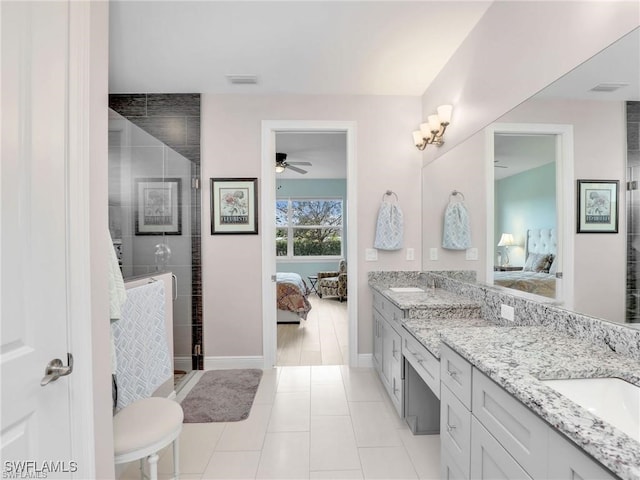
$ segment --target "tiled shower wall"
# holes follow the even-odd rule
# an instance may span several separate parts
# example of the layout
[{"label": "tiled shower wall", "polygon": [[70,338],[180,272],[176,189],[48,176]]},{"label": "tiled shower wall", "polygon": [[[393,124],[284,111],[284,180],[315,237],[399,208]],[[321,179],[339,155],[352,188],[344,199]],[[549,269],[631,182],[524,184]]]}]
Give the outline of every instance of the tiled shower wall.
[{"label": "tiled shower wall", "polygon": [[[191,161],[191,178],[200,179],[200,94],[110,94],[109,99],[109,107],[186,158]],[[191,188],[191,184],[182,186],[189,189],[191,193],[191,243],[192,273],[191,303],[192,369],[203,369],[202,332],[202,286],[201,245],[201,200],[199,188]]]},{"label": "tiled shower wall", "polygon": [[627,273],[626,302],[626,321],[636,323],[640,322],[640,101],[630,101],[626,103],[627,119],[627,176],[629,187],[626,192],[627,198]]}]

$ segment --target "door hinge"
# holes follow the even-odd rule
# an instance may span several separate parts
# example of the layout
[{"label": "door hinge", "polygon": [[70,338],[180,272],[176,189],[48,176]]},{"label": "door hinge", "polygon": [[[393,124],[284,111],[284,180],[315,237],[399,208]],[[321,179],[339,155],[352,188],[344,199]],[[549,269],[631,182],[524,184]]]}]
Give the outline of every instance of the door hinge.
[{"label": "door hinge", "polygon": [[192,189],[199,190],[200,188],[200,178],[196,177],[193,177],[191,180],[191,185]]},{"label": "door hinge", "polygon": [[627,190],[637,190],[638,188],[638,181],[628,181],[627,184]]}]

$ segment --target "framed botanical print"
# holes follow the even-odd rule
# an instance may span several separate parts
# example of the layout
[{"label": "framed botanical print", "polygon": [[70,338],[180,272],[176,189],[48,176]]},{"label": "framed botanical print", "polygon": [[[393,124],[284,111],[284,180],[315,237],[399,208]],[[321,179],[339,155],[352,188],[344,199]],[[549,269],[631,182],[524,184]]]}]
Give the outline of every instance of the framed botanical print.
[{"label": "framed botanical print", "polygon": [[258,234],[257,191],[257,178],[211,178],[211,234]]},{"label": "framed botanical print", "polygon": [[619,180],[577,180],[577,233],[618,233],[618,194]]},{"label": "framed botanical print", "polygon": [[181,178],[137,178],[135,182],[135,235],[181,235]]}]

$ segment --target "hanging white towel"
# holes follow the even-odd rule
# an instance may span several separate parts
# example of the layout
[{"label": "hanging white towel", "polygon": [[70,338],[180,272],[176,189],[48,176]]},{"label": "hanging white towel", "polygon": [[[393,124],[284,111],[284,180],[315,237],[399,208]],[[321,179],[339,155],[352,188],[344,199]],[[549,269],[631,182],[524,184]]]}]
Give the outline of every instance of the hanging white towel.
[{"label": "hanging white towel", "polygon": [[444,221],[442,247],[446,249],[459,250],[464,250],[471,247],[471,233],[468,212],[464,202],[450,202],[445,210]]},{"label": "hanging white towel", "polygon": [[384,250],[397,250],[402,248],[403,242],[403,213],[398,205],[383,201],[380,208],[377,221],[376,236],[375,234],[374,248]]},{"label": "hanging white towel", "polygon": [[169,353],[165,323],[165,291],[163,282],[158,281],[127,290],[127,300],[123,307],[121,320],[112,323],[111,327],[115,341],[117,360],[117,382],[118,390],[117,409],[119,410],[135,400],[148,397],[173,375]]}]

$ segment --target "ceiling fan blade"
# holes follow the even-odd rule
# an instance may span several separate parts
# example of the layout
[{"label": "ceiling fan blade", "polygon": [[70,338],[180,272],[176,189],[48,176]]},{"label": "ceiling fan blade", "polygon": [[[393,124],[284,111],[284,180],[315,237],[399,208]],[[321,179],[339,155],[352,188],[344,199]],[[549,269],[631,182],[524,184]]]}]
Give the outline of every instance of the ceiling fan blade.
[{"label": "ceiling fan blade", "polygon": [[292,162],[287,162],[288,165],[301,165],[312,166],[312,163],[307,161],[294,161]]},{"label": "ceiling fan blade", "polygon": [[307,172],[307,171],[297,167],[293,166],[292,165],[288,163],[286,166],[286,168],[290,169],[298,173],[302,174],[306,174]]}]

